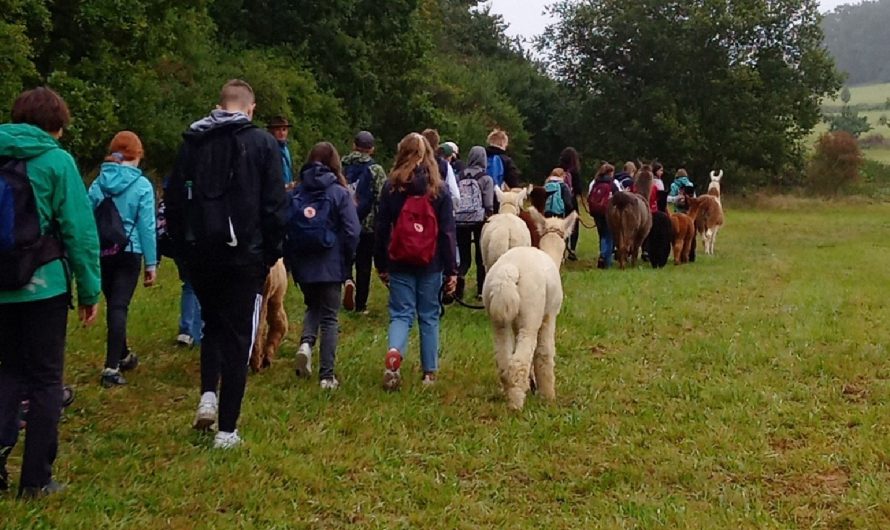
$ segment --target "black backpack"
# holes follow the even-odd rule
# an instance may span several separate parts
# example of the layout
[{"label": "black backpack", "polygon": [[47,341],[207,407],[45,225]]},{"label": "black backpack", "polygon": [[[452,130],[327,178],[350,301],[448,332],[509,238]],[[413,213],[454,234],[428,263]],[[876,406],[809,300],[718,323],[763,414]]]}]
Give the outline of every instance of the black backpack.
[{"label": "black backpack", "polygon": [[58,238],[41,233],[40,220],[32,187],[27,174],[26,161],[17,159],[2,159],[0,163],[0,290],[8,291],[21,289],[29,283],[38,267],[65,256],[63,246]]},{"label": "black backpack", "polygon": [[124,251],[130,244],[130,238],[138,220],[138,213],[129,233],[125,232],[123,220],[111,196],[106,196],[94,210],[94,214],[96,222],[100,245],[100,257],[104,258],[117,255]]}]

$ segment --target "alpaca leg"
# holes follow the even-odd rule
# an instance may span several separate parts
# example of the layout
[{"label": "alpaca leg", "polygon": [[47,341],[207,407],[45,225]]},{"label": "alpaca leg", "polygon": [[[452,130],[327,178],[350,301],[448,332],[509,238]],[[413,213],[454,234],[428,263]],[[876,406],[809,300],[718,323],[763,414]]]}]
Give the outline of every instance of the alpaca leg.
[{"label": "alpaca leg", "polygon": [[719,231],[719,227],[715,227],[712,234],[711,241],[711,255],[715,255],[715,247],[717,235]]},{"label": "alpaca leg", "polygon": [[675,265],[679,265],[682,261],[683,250],[684,244],[684,239],[675,239],[673,243],[673,251],[674,261]]},{"label": "alpaca leg", "polygon": [[541,396],[546,400],[551,401],[555,399],[555,375],[554,371],[555,359],[555,343],[556,321],[555,316],[546,316],[538,335],[538,341],[534,359],[534,368],[537,379],[537,383]]},{"label": "alpaca leg", "polygon": [[512,326],[494,325],[495,354],[498,373],[504,393],[507,394],[510,387],[510,379],[509,375],[510,361],[513,355],[515,346],[515,338]]},{"label": "alpaca leg", "polygon": [[270,366],[277,353],[282,341],[288,330],[288,326],[287,315],[283,305],[279,305],[275,311],[270,311],[268,325],[268,333],[266,337],[266,342],[264,360],[264,367]]},{"label": "alpaca leg", "polygon": [[509,361],[509,383],[510,387],[507,393],[508,406],[515,411],[523,408],[526,395],[529,389],[529,377],[537,339],[537,327],[530,329],[524,326],[519,333],[515,353]]}]

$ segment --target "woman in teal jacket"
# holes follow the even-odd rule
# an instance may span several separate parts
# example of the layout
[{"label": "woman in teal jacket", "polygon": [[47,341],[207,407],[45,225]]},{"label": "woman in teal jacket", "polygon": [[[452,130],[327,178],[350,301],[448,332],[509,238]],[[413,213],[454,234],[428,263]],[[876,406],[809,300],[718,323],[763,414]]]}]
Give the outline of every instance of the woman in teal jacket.
[{"label": "woman in teal jacket", "polygon": [[[7,425],[17,417],[22,399],[29,399],[28,426],[18,494],[25,497],[43,496],[58,491],[62,488],[52,477],[52,466],[58,450],[58,426],[63,398],[62,381],[68,308],[71,298],[67,271],[71,272],[76,283],[80,319],[87,325],[95,320],[100,290],[99,274],[99,247],[95,224],[83,182],[71,155],[60,147],[58,140],[70,119],[67,106],[55,92],[46,88],[39,88],[22,93],[13,105],[12,122],[0,125],[0,159],[23,160],[26,164],[26,173],[32,188],[42,234],[54,236],[64,246],[66,257],[54,259],[37,268],[28,283],[20,289],[0,291],[0,425]],[[0,447],[0,490],[8,486],[5,464],[11,447]]]},{"label": "woman in teal jacket", "polygon": [[138,357],[128,349],[126,334],[128,308],[138,282],[143,260],[145,269],[144,286],[154,285],[156,274],[157,258],[155,202],[153,186],[138,167],[143,155],[142,143],[137,135],[127,130],[116,134],[109,147],[110,153],[101,167],[100,174],[90,187],[89,195],[94,210],[109,196],[120,215],[124,231],[129,241],[125,247],[116,252],[101,257],[102,290],[107,302],[107,345],[105,367],[101,376],[101,384],[106,388],[127,384],[120,372],[134,369],[138,363]]}]

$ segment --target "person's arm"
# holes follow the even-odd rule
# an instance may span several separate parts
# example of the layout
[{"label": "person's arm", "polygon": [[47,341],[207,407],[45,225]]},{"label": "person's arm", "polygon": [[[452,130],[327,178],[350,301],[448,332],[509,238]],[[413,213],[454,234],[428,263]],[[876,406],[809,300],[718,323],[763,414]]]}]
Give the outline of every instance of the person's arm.
[{"label": "person's arm", "polygon": [[52,209],[76,284],[78,304],[82,308],[93,306],[98,303],[101,291],[100,284],[99,243],[93,211],[81,178],[71,154],[59,149],[57,184],[51,198]]},{"label": "person's arm", "polygon": [[493,215],[495,202],[494,191],[494,183],[491,177],[485,174],[480,180],[481,184],[483,205],[485,212],[485,217],[487,218]]},{"label": "person's arm", "polygon": [[144,260],[145,278],[145,284],[150,285],[154,283],[154,274],[158,265],[157,248],[156,216],[155,207],[154,190],[147,178],[144,182],[145,192],[140,195],[138,209],[138,224],[137,229]]},{"label": "person's arm", "polygon": [[574,201],[573,200],[573,196],[567,185],[565,183],[561,183],[560,190],[565,207],[565,215],[567,216],[576,210]]},{"label": "person's arm", "polygon": [[260,225],[262,233],[263,242],[264,264],[268,267],[273,266],[277,260],[283,256],[283,246],[288,212],[287,193],[282,185],[283,179],[282,173],[283,169],[277,143],[270,135],[266,135],[263,143],[265,154],[257,165],[261,169],[260,180]]},{"label": "person's arm", "polygon": [[504,164],[504,182],[510,189],[521,187],[520,181],[521,173],[512,158],[503,154],[501,157]]},{"label": "person's arm", "polygon": [[348,191],[344,189],[341,198],[339,208],[342,230],[343,228],[343,248],[345,263],[349,264],[354,262],[361,231],[361,226],[357,212],[357,208]]},{"label": "person's arm", "polygon": [[583,182],[579,172],[571,172],[572,189],[572,193],[576,196],[582,199],[584,198],[583,191]]},{"label": "person's arm", "polygon": [[447,168],[447,176],[446,178],[449,191],[451,196],[452,206],[454,210],[458,210],[460,203],[460,193],[455,174],[450,164],[446,164]]},{"label": "person's arm", "polygon": [[389,185],[384,185],[379,198],[375,229],[375,240],[374,263],[379,275],[388,273],[388,248],[390,241],[394,214],[391,209],[391,201],[392,190]]},{"label": "person's arm", "polygon": [[438,250],[444,266],[443,272],[448,278],[457,276],[458,270],[456,256],[456,227],[454,215],[450,200],[440,200],[438,215],[439,229]]}]

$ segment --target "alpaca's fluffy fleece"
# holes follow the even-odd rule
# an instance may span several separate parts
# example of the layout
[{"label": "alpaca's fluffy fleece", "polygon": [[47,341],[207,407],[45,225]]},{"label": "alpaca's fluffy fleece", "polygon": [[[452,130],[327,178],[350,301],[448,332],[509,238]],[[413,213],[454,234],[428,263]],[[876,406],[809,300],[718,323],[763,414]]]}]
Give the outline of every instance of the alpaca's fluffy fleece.
[{"label": "alpaca's fluffy fleece", "polygon": [[287,274],[283,260],[279,260],[271,269],[264,285],[263,296],[257,331],[250,357],[250,366],[253,371],[258,372],[270,366],[284,337],[288,330],[288,319],[284,304],[285,297],[288,286]]},{"label": "alpaca's fluffy fleece", "polygon": [[518,410],[523,407],[531,376],[536,380],[541,395],[548,400],[555,399],[555,337],[557,316],[561,308],[563,296],[559,267],[565,248],[565,240],[574,226],[576,213],[565,219],[546,219],[534,207],[529,211],[536,219],[542,238],[542,249],[523,247],[510,249],[490,268],[483,289],[483,301],[493,326],[498,372],[510,408]]},{"label": "alpaca's fluffy fleece", "polygon": [[669,215],[663,212],[654,212],[652,215],[652,227],[647,238],[646,245],[649,255],[650,262],[653,268],[663,268],[666,264],[668,260],[674,240],[674,232],[671,220]]},{"label": "alpaca's fluffy fleece", "polygon": [[512,248],[532,245],[530,232],[524,221],[517,217],[530,190],[524,188],[519,190],[506,192],[496,189],[498,200],[500,204],[500,213],[491,216],[484,226],[481,235],[481,242],[483,263],[487,270],[505,253]]},{"label": "alpaca's fluffy fleece", "polygon": [[724,213],[720,199],[710,195],[703,195],[705,196],[690,200],[690,206],[689,215],[694,219],[696,231],[702,235],[706,255],[714,255],[717,234],[724,224]]}]

